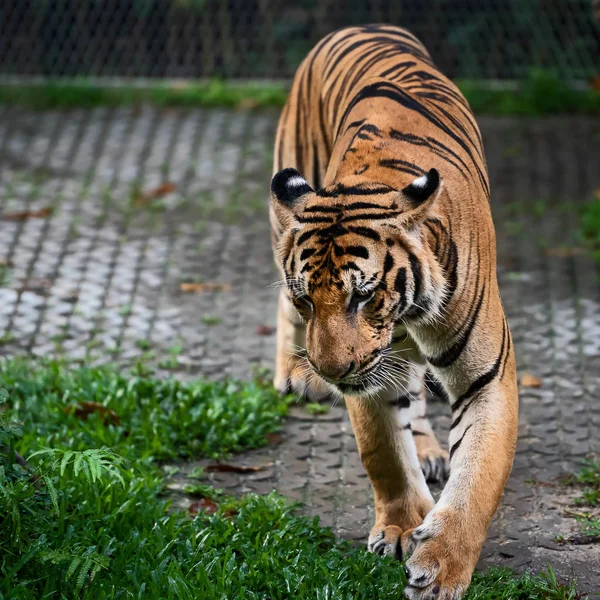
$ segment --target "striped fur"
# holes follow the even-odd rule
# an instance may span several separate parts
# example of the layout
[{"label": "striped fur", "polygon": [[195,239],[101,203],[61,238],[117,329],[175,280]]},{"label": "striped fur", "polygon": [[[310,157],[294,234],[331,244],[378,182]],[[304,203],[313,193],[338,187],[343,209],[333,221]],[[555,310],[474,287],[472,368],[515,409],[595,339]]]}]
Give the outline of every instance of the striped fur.
[{"label": "striped fur", "polygon": [[[376,517],[368,548],[383,554],[410,553],[408,598],[460,598],[467,587],[512,464],[517,430],[517,395],[514,356],[509,328],[502,308],[496,276],[495,236],[489,205],[490,188],[480,132],[468,104],[456,87],[436,69],[424,46],[408,31],[383,24],[343,29],[324,38],[299,67],[277,131],[270,212],[273,247],[283,280],[279,304],[275,385],[282,391],[291,388],[313,398],[343,393],[365,467],[374,488]],[[422,377],[426,368],[441,385],[453,410],[448,454],[441,449],[426,418]],[[449,468],[450,476],[436,506],[424,479],[443,479]]]}]

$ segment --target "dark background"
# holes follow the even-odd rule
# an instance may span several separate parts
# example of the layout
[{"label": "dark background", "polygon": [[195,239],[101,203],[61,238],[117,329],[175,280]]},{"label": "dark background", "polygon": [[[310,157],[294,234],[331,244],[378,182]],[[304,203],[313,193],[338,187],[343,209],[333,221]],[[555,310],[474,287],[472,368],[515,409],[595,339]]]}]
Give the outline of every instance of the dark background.
[{"label": "dark background", "polygon": [[600,26],[594,21],[592,0],[406,0],[402,1],[268,0],[0,0],[0,75],[42,76],[49,77],[72,76],[158,77],[181,78],[291,78],[298,64],[317,40],[332,30],[352,24],[387,22],[408,27],[422,39],[442,71],[455,78],[516,79],[527,76],[532,67],[550,69],[569,79],[588,79],[597,73],[600,54]]}]

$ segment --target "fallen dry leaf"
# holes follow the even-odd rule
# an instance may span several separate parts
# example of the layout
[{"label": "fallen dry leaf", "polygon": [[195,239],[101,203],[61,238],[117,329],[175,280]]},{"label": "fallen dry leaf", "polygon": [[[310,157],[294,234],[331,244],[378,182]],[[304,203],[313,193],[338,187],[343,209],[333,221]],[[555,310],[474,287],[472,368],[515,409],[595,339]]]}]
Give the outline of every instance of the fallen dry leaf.
[{"label": "fallen dry leaf", "polygon": [[598,92],[600,92],[600,76],[596,76],[591,79],[590,84],[591,88]]},{"label": "fallen dry leaf", "polygon": [[533,375],[529,373],[524,373],[521,378],[521,384],[523,387],[538,388],[542,388],[542,382],[540,378]]},{"label": "fallen dry leaf", "polygon": [[90,401],[83,401],[76,405],[65,407],[65,413],[72,414],[84,421],[92,414],[98,414],[103,419],[104,425],[120,425],[121,421],[117,414],[109,408],[99,403]]},{"label": "fallen dry leaf", "polygon": [[220,292],[224,292],[232,290],[230,284],[226,284],[210,282],[206,282],[204,283],[181,283],[179,287],[180,291],[186,293]]},{"label": "fallen dry leaf", "polygon": [[253,98],[245,98],[243,99],[242,99],[238,102],[237,107],[241,110],[252,110],[256,108],[257,108],[258,104],[257,100]]},{"label": "fallen dry leaf", "polygon": [[202,498],[199,500],[194,502],[190,505],[188,509],[188,513],[192,515],[196,515],[201,512],[203,512],[206,514],[215,514],[218,509],[218,505],[212,500],[208,498]]},{"label": "fallen dry leaf", "polygon": [[79,297],[79,294],[77,290],[71,289],[72,290],[67,290],[64,295],[59,298],[64,302],[70,303],[74,303],[78,301]]},{"label": "fallen dry leaf", "polygon": [[176,185],[170,182],[166,182],[154,188],[146,191],[140,191],[134,196],[133,201],[134,205],[140,207],[147,206],[152,200],[160,198],[177,190]]},{"label": "fallen dry leaf", "polygon": [[282,443],[283,442],[283,438],[280,434],[276,433],[268,433],[266,436],[268,443],[272,445],[278,445]]},{"label": "fallen dry leaf", "polygon": [[594,191],[594,198],[598,200],[600,200],[600,188],[599,188]]},{"label": "fallen dry leaf", "polygon": [[210,472],[224,472],[245,473],[256,472],[261,471],[273,465],[271,463],[261,466],[240,466],[223,463],[218,463],[213,465],[209,465],[205,467],[205,471]]},{"label": "fallen dry leaf", "polygon": [[15,289],[19,292],[31,292],[35,293],[39,295],[46,296],[50,293],[47,291],[51,288],[54,282],[53,280],[45,278],[31,278],[23,280],[20,286]]},{"label": "fallen dry leaf", "polygon": [[256,334],[260,336],[269,336],[275,333],[276,329],[275,327],[266,325],[259,325],[256,329]]},{"label": "fallen dry leaf", "polygon": [[6,221],[12,221],[19,222],[24,221],[28,219],[35,218],[45,218],[50,216],[53,211],[53,207],[45,207],[38,210],[31,210],[19,211],[7,213],[0,214],[0,219]]}]

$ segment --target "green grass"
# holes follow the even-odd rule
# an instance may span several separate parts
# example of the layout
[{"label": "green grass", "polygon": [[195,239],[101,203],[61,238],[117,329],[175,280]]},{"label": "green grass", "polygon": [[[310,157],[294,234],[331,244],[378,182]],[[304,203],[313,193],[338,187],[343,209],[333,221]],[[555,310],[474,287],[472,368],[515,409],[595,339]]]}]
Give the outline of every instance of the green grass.
[{"label": "green grass", "polygon": [[[47,362],[35,367],[23,362],[5,362],[0,369],[0,523],[0,596],[3,600],[78,599],[210,600],[259,599],[399,599],[406,580],[401,563],[375,556],[335,538],[318,520],[295,515],[293,506],[279,496],[230,498],[202,483],[187,487],[193,499],[217,511],[213,515],[202,509],[195,515],[170,510],[165,494],[163,472],[155,459],[200,454],[211,456],[264,444],[266,433],[274,429],[288,406],[260,383],[185,384],[119,376],[107,368],[67,370],[65,365]],[[516,579],[508,570],[493,570],[475,576],[468,599],[564,600],[577,598],[574,585],[564,586],[557,582],[551,570],[541,576],[526,574]],[[96,402],[107,408],[90,413],[84,421],[68,408],[82,402]]]},{"label": "green grass", "polygon": [[[117,86],[102,85],[82,78],[58,80],[40,84],[0,85],[0,104],[16,105],[35,109],[133,105],[149,103],[159,106],[190,106],[255,108],[282,107],[286,99],[289,85],[282,83],[237,83],[218,80],[203,82],[196,81],[168,82],[139,86],[128,84]],[[581,89],[575,88],[550,71],[532,70],[529,76],[521,82],[516,90],[492,87],[484,81],[472,80],[457,81],[458,85],[476,113],[505,115],[583,114],[600,114],[600,94],[592,89]]]},{"label": "green grass", "polygon": [[0,104],[18,105],[34,109],[132,105],[143,103],[150,103],[159,106],[188,106],[261,108],[283,106],[287,95],[287,87],[280,84],[246,84],[234,85],[219,81],[201,82],[159,83],[143,87],[138,87],[126,84],[121,86],[104,86],[81,79],[64,80],[35,85],[0,86]]},{"label": "green grass", "polygon": [[[286,414],[289,400],[279,398],[273,389],[260,381],[249,383],[226,382],[222,383],[204,382],[185,384],[172,379],[158,380],[135,376],[127,378],[108,368],[84,368],[70,370],[60,363],[50,362],[37,367],[22,361],[12,361],[0,365],[0,386],[10,392],[10,415],[22,423],[23,435],[21,443],[24,448],[34,449],[38,446],[60,447],[64,442],[74,451],[107,446],[126,458],[141,458],[169,459],[198,455],[215,457],[253,447],[264,445],[268,434],[277,430],[282,417]],[[69,410],[82,402],[94,402],[114,411],[121,424],[106,426],[101,415],[93,412],[84,422]]]},{"label": "green grass", "polygon": [[575,516],[582,526],[582,534],[600,539],[600,461],[590,459],[585,461],[581,468],[570,478],[569,483],[578,486],[581,491],[581,495],[574,500],[579,509]]},{"label": "green grass", "polygon": [[460,81],[456,83],[469,102],[475,114],[513,115],[534,116],[553,114],[600,114],[600,93],[592,89],[577,89],[550,71],[532,70],[527,78],[522,81],[515,91],[490,88],[480,81]]}]

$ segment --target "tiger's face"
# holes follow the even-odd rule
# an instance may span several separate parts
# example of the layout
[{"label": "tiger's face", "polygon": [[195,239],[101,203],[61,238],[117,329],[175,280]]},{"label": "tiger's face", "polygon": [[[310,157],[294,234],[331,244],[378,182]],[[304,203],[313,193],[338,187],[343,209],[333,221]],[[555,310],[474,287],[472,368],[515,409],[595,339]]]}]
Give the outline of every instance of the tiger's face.
[{"label": "tiger's face", "polygon": [[316,373],[344,394],[358,396],[374,394],[399,377],[399,367],[391,352],[394,329],[402,322],[408,323],[431,318],[439,312],[444,299],[445,279],[424,236],[424,223],[440,190],[438,173],[433,169],[400,191],[378,184],[338,185],[315,192],[296,170],[286,169],[275,176],[272,183],[272,212],[283,229],[280,239],[279,251],[289,299],[306,326],[306,360]]}]

